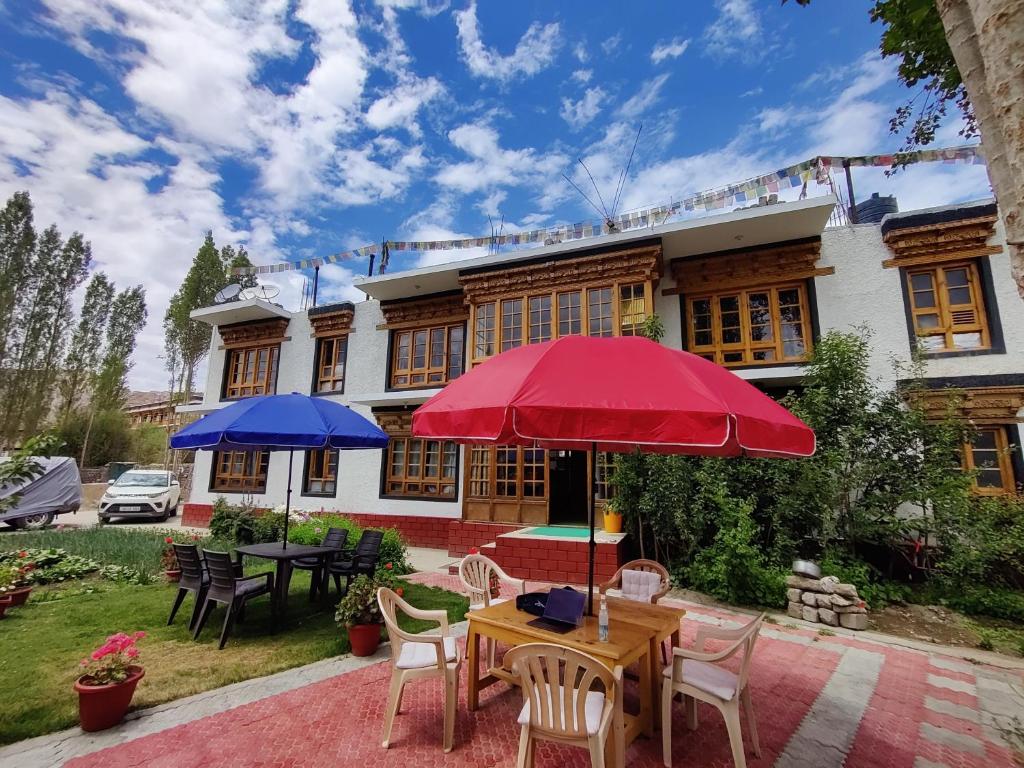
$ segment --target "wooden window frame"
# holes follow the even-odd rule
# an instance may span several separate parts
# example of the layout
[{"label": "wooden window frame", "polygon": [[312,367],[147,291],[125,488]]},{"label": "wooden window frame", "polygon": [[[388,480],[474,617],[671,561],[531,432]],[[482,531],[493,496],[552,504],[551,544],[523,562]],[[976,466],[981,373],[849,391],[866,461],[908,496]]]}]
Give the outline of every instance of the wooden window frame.
[{"label": "wooden window frame", "polygon": [[[990,468],[999,469],[1001,486],[980,486],[975,476],[973,484],[973,492],[978,495],[987,496],[997,496],[1016,493],[1016,488],[1011,451],[1011,445],[1007,427],[999,425],[985,425],[976,427],[976,433],[992,433],[994,437],[996,465]],[[975,450],[978,450],[973,442],[966,442],[961,453],[961,460],[963,468],[967,471],[973,472],[979,468],[976,463]]]},{"label": "wooden window frame", "polygon": [[[474,446],[469,450],[466,494],[468,499],[509,502],[547,502],[550,484],[548,460],[548,452],[544,449],[509,446]],[[497,460],[499,451],[506,452],[515,452],[515,463],[507,462],[500,466],[515,467],[515,476],[513,480],[499,479],[499,465]],[[514,493],[498,493],[498,483],[511,484],[515,489]],[[527,484],[541,487],[541,494],[529,495],[525,493]],[[533,475],[527,480],[526,466],[540,470],[540,479]],[[525,451],[536,451],[539,455],[539,460],[526,461]]]},{"label": "wooden window frame", "polygon": [[[209,491],[218,493],[261,494],[266,493],[269,464],[269,452],[263,451],[248,452],[240,451],[215,451],[212,455],[211,477]],[[241,473],[234,472],[235,465],[240,455],[243,469]],[[227,471],[222,471],[225,456],[227,456]],[[262,480],[262,484],[255,483]]]},{"label": "wooden window frame", "polygon": [[[441,387],[453,380],[465,371],[467,325],[462,321],[451,323],[435,324],[391,330],[391,353],[389,363],[388,390],[419,389]],[[424,346],[423,366],[414,365],[417,334],[424,334]],[[441,363],[434,365],[433,351],[438,332],[442,334],[441,349]],[[400,368],[399,364],[402,353],[402,337],[409,338],[407,366]],[[454,365],[455,358],[453,343],[461,347],[457,369]],[[412,381],[415,376],[423,376],[423,381]],[[453,333],[457,331],[458,340],[453,340]],[[407,379],[404,383],[398,381],[403,376]],[[439,377],[431,381],[431,376]],[[458,375],[452,375],[456,370]]]},{"label": "wooden window frame", "polygon": [[[381,498],[391,498],[430,501],[453,502],[458,501],[459,471],[459,446],[453,441],[432,440],[405,435],[397,436],[391,435],[388,446],[383,452],[383,464]],[[437,474],[435,478],[436,491],[426,491],[423,486],[430,484],[427,473],[429,450],[430,445],[436,445]],[[416,465],[419,471],[417,475],[409,475],[411,449],[415,443],[418,450]],[[394,455],[400,449],[404,458],[402,475],[394,473]],[[444,476],[446,449],[450,449],[454,458],[451,476]],[[445,486],[451,486],[450,494],[443,491]],[[391,486],[399,483],[402,487],[397,490]]]},{"label": "wooden window frame", "polygon": [[[228,348],[225,355],[224,380],[221,400],[238,400],[257,395],[270,395],[276,393],[277,374],[280,362],[280,341],[268,344],[255,344]],[[262,379],[257,379],[259,353],[264,350],[268,351],[268,364]],[[250,381],[245,374],[250,354],[254,355],[253,377]],[[255,391],[261,387],[263,391]]]},{"label": "wooden window frame", "polygon": [[[344,394],[347,371],[348,333],[328,336],[317,337],[315,347],[314,394]],[[333,348],[333,358],[329,367],[325,367],[324,350],[329,342]],[[341,363],[342,372],[340,377],[333,375],[338,364],[338,346],[342,344]],[[335,389],[333,385],[340,382],[340,387]],[[330,372],[325,376],[325,368]]]},{"label": "wooden window frame", "polygon": [[[305,457],[303,469],[302,496],[310,497],[333,498],[337,497],[339,469],[339,450],[326,448],[324,449],[313,449],[305,451]],[[310,487],[314,482],[333,483],[334,487],[332,491],[311,491]],[[319,458],[322,454],[323,458]]]},{"label": "wooden window frame", "polygon": [[[976,260],[967,260],[904,268],[904,281],[910,325],[919,346],[924,354],[963,353],[990,351],[993,347],[981,271]],[[971,301],[967,304],[950,305],[946,273],[952,270],[966,270]],[[934,305],[930,307],[917,307],[914,294],[926,291],[915,291],[913,277],[928,274],[931,279],[931,292],[934,296]],[[975,347],[957,347],[953,336],[963,333],[977,333],[980,337],[980,344]],[[954,324],[954,314],[974,311],[975,323]],[[943,347],[926,349],[920,339],[942,336]],[[938,315],[938,325],[934,327],[922,327],[919,323],[919,316]]]},{"label": "wooden window frame", "polygon": [[[611,336],[634,335],[637,327],[654,313],[653,300],[653,285],[651,280],[633,279],[607,280],[560,286],[555,289],[505,295],[472,304],[469,326],[472,330],[472,339],[470,365],[474,365],[506,350],[531,343],[558,338],[565,335],[590,335],[591,312],[590,297],[592,291],[606,290],[610,292],[610,303],[608,315],[600,315],[611,319]],[[644,314],[639,323],[632,321],[628,324],[628,333],[623,333],[623,312],[622,289],[627,286],[632,290],[642,287]],[[561,301],[574,294],[579,294],[579,334],[564,333],[560,317]],[[531,301],[547,299],[549,317],[546,330],[540,333],[538,324],[532,322]],[[520,301],[519,323],[505,324],[503,309],[507,302]],[[489,344],[492,354],[486,354],[481,350]],[[641,296],[630,296],[629,303],[639,300]],[[506,335],[507,329],[516,332],[512,338]]]},{"label": "wooden window frame", "polygon": [[[787,281],[759,286],[742,287],[714,292],[705,292],[686,295],[687,350],[726,367],[745,367],[774,365],[799,364],[805,361],[813,349],[810,295],[806,281]],[[798,302],[795,306],[799,307],[801,315],[799,323],[784,323],[801,327],[804,350],[800,356],[786,356],[778,298],[780,291],[798,291]],[[773,337],[771,341],[756,341],[752,339],[749,294],[769,293],[769,310]],[[721,299],[737,297],[741,342],[726,344],[722,340]],[[710,309],[710,322],[711,344],[696,344],[695,302],[708,301]],[[760,360],[754,359],[754,353],[772,351],[773,359]],[[742,359],[735,361],[725,361],[726,354],[742,354]]]}]

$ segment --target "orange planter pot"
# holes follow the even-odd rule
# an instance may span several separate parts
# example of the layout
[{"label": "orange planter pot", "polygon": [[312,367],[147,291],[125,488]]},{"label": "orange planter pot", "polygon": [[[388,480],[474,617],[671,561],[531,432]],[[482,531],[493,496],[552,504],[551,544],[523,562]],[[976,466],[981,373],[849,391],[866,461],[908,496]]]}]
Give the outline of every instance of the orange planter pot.
[{"label": "orange planter pot", "polygon": [[5,596],[0,598],[0,618],[3,618],[6,610],[13,606],[13,602],[10,597]]},{"label": "orange planter pot", "polygon": [[134,666],[129,668],[130,676],[122,682],[103,685],[91,685],[83,684],[84,676],[75,682],[74,687],[79,696],[80,725],[83,730],[89,732],[107,729],[121,722],[128,710],[138,683],[146,673],[142,667]]},{"label": "orange planter pot", "polygon": [[604,530],[608,533],[622,533],[622,513],[604,512]]},{"label": "orange planter pot", "polygon": [[366,624],[353,626],[348,628],[348,633],[353,655],[358,656],[369,656],[375,653],[379,645],[381,637],[381,625],[377,624]]},{"label": "orange planter pot", "polygon": [[15,607],[24,605],[28,599],[29,595],[32,590],[32,587],[24,587],[6,592],[6,596],[12,600],[12,607]]}]

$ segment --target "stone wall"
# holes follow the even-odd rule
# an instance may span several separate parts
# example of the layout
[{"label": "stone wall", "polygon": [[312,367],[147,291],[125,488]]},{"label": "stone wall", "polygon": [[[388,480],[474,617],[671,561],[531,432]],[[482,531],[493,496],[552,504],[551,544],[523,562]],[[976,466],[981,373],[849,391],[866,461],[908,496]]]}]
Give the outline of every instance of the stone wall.
[{"label": "stone wall", "polygon": [[787,580],[788,615],[793,618],[856,630],[863,630],[867,628],[867,610],[865,602],[860,598],[854,585],[840,583],[836,577],[827,576],[820,579],[812,579],[797,575],[790,575]]}]

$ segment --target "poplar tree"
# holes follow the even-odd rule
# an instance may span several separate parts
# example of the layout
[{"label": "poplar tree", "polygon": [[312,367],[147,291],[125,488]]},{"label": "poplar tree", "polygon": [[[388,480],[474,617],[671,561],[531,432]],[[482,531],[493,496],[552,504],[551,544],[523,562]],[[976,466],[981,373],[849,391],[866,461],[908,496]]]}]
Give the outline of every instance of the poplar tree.
[{"label": "poplar tree", "polygon": [[137,335],[145,325],[147,314],[144,288],[140,285],[119,292],[112,303],[107,328],[104,352],[93,397],[93,407],[95,411],[118,409],[123,407],[127,393],[127,376],[132,364],[130,359],[135,349]]},{"label": "poplar tree", "polygon": [[64,370],[59,382],[61,401],[59,418],[61,422],[66,420],[78,403],[89,401],[98,371],[103,342],[115,289],[104,273],[96,272],[87,285],[79,321],[73,333],[65,359]]},{"label": "poplar tree", "polygon": [[173,380],[175,376],[174,365],[181,364],[181,395],[186,398],[191,394],[196,368],[208,352],[212,334],[212,327],[189,317],[193,310],[212,305],[217,292],[232,282],[238,282],[243,288],[256,285],[255,275],[233,278],[230,272],[232,268],[251,265],[245,248],[240,246],[237,250],[228,244],[218,251],[211,232],[207,232],[203,244],[199,249],[190,268],[177,292],[171,298],[164,320],[165,342],[165,357]]},{"label": "poplar tree", "polygon": [[36,235],[33,225],[33,212],[31,199],[27,192],[16,192],[6,203],[0,213],[0,373],[9,366],[9,358],[14,352],[14,323],[19,305],[24,302],[23,285],[30,269],[36,242]]}]

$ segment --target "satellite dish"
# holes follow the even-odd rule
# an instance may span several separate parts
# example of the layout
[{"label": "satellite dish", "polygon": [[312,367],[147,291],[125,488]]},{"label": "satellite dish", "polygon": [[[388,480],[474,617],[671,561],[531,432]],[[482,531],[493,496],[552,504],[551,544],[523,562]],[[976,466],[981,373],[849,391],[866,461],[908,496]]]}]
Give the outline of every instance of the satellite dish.
[{"label": "satellite dish", "polygon": [[217,292],[214,298],[215,304],[220,304],[236,300],[242,289],[239,284],[229,284]]},{"label": "satellite dish", "polygon": [[240,300],[249,300],[258,298],[258,292],[256,288],[250,288],[241,289],[238,296]]},{"label": "satellite dish", "polygon": [[272,284],[263,284],[255,288],[257,294],[257,298],[268,300],[272,299],[279,295],[281,289],[277,286]]}]

